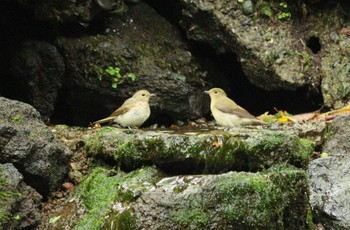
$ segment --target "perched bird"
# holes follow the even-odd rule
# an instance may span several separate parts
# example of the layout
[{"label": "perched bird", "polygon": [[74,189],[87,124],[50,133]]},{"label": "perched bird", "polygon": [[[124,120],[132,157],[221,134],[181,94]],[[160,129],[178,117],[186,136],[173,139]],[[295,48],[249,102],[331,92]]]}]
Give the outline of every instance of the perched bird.
[{"label": "perched bird", "polygon": [[149,101],[150,97],[155,96],[155,94],[151,94],[148,90],[139,90],[130,98],[125,101],[120,108],[115,111],[108,117],[94,122],[94,124],[99,124],[109,122],[115,122],[124,127],[138,127],[142,125],[149,117],[151,112],[150,110]]},{"label": "perched bird", "polygon": [[229,127],[237,126],[242,125],[259,125],[266,124],[265,122],[255,117],[246,110],[239,106],[234,101],[227,97],[226,93],[220,88],[213,88],[208,91],[204,92],[210,95],[211,102],[210,106],[212,114],[218,124],[222,126]]}]

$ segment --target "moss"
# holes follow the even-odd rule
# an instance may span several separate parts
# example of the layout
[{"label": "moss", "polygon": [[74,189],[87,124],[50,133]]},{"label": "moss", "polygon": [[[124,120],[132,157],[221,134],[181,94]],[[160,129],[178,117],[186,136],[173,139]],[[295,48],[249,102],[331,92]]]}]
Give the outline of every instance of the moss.
[{"label": "moss", "polygon": [[[246,169],[246,162],[245,164],[246,158],[247,146],[245,142],[239,138],[235,137],[222,137],[224,138],[217,137],[217,139],[212,140],[209,148],[207,147],[208,152],[206,158],[206,167],[204,171],[206,173],[215,173],[226,172],[232,170],[240,171]],[[211,144],[214,142],[219,143],[220,146],[216,147]]]},{"label": "moss", "polygon": [[308,164],[310,155],[312,154],[314,147],[313,142],[305,139],[302,139],[294,135],[286,133],[275,133],[263,134],[264,133],[253,136],[247,140],[248,144],[248,167],[250,171],[255,171],[259,169],[267,168],[274,164],[282,162],[288,163],[294,165],[298,167],[306,168]]},{"label": "moss", "polygon": [[15,123],[21,121],[22,118],[20,114],[16,114],[12,119],[12,122]]},{"label": "moss", "polygon": [[101,229],[101,226],[106,225],[106,217],[111,216],[111,221],[124,225],[132,222],[131,218],[131,214],[123,213],[114,213],[111,207],[114,202],[129,202],[137,197],[137,194],[130,194],[131,191],[140,193],[140,190],[147,190],[145,182],[151,183],[153,180],[157,180],[158,172],[155,168],[143,168],[128,174],[118,171],[117,175],[113,176],[109,176],[109,170],[98,167],[93,170],[89,176],[85,178],[76,190],[73,195],[80,200],[86,209],[86,213],[83,219],[77,223],[74,229]]},{"label": "moss", "polygon": [[170,216],[175,223],[182,229],[196,229],[205,227],[208,225],[210,218],[210,212],[208,208],[208,202],[207,198],[195,196],[187,201],[186,204],[183,204],[183,199],[178,199],[177,204],[180,208],[177,210],[170,211]]},{"label": "moss", "polygon": [[171,216],[175,221],[178,227],[185,228],[187,228],[194,229],[189,226],[202,227],[208,226],[207,225],[209,220],[209,216],[208,214],[203,208],[195,207],[196,208],[187,209],[183,209],[176,211],[171,212]]},{"label": "moss", "polygon": [[10,219],[12,218],[10,207],[21,197],[21,194],[16,191],[16,190],[7,179],[8,176],[3,173],[1,163],[0,166],[0,228],[4,222],[5,223],[9,221],[14,221]]},{"label": "moss", "polygon": [[104,154],[108,155],[105,144],[104,145],[104,140],[109,132],[110,132],[116,129],[113,128],[111,127],[103,127],[99,129],[95,135],[92,135],[85,139],[85,144],[84,148],[85,152],[89,155],[104,155]]},{"label": "moss", "polygon": [[[273,172],[267,172],[259,174],[243,173],[232,174],[229,178],[220,178],[218,188],[219,198],[223,204],[222,213],[226,222],[234,225],[243,229],[301,229],[307,226],[306,218],[307,198],[304,194],[307,190],[306,175],[303,170],[299,170],[287,168],[282,170],[279,169]],[[304,222],[300,222],[300,219],[304,219]]]},{"label": "moss", "polygon": [[248,133],[245,135],[227,132],[207,133],[198,133],[198,135],[193,135],[169,133],[164,133],[160,131],[136,132],[132,135],[124,132],[118,129],[110,128],[101,130],[86,141],[85,149],[89,155],[107,155],[114,158],[119,166],[128,171],[138,168],[145,165],[156,165],[166,172],[171,173],[220,173],[233,170],[238,171],[251,171],[253,172],[268,168],[276,164],[284,163],[287,165],[294,165],[298,167],[306,168],[309,161],[309,157],[313,151],[313,142],[305,139],[301,139],[293,134],[282,132],[263,131]]},{"label": "moss", "polygon": [[75,193],[79,196],[83,204],[87,210],[86,216],[76,225],[74,229],[99,229],[99,228],[103,222],[104,217],[107,214],[109,205],[115,200],[115,196],[117,189],[117,185],[121,182],[121,178],[119,175],[114,177],[108,177],[107,175],[108,171],[104,169],[100,168],[96,168],[80,185]]},{"label": "moss", "polygon": [[311,208],[309,205],[307,212],[307,216],[306,220],[309,226],[310,227],[307,229],[312,230],[316,229],[316,227],[313,221],[313,217]]},{"label": "moss", "polygon": [[[219,183],[219,195],[220,197],[226,205],[224,205],[222,212],[225,217],[226,221],[240,224],[243,226],[247,225],[253,228],[271,227],[275,229],[279,229],[283,228],[282,213],[282,209],[278,206],[282,201],[281,191],[264,175],[235,174],[234,178],[222,180]],[[250,223],[243,223],[248,219]]]}]

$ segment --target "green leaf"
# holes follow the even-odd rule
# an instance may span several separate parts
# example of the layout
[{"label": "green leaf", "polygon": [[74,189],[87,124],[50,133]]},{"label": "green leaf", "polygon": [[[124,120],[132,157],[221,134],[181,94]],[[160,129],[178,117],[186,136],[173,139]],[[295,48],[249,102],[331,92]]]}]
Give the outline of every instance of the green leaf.
[{"label": "green leaf", "polygon": [[128,73],[127,76],[127,77],[131,78],[132,81],[135,81],[137,77],[136,74],[132,73]]},{"label": "green leaf", "polygon": [[263,6],[261,10],[261,13],[266,16],[271,17],[273,13],[272,12],[271,8],[268,6]]},{"label": "green leaf", "polygon": [[60,216],[56,216],[51,218],[50,217],[49,222],[51,224],[56,222],[62,217]]},{"label": "green leaf", "polygon": [[115,82],[113,83],[112,84],[112,88],[116,89],[117,87],[117,83]]},{"label": "green leaf", "polygon": [[113,71],[112,67],[107,67],[109,68],[105,69],[106,72],[111,75],[114,75],[114,69]]},{"label": "green leaf", "polygon": [[283,8],[285,8],[285,10],[288,6],[286,2],[281,2],[279,5]]}]

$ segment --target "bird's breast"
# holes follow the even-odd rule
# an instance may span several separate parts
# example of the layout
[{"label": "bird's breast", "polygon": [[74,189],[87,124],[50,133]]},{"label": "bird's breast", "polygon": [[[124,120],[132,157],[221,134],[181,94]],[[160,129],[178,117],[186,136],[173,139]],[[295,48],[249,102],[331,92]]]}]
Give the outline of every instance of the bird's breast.
[{"label": "bird's breast", "polygon": [[137,127],[142,125],[149,117],[151,112],[148,103],[139,102],[125,113],[118,116],[115,121],[121,125],[125,127],[128,126],[132,127],[135,126]]}]

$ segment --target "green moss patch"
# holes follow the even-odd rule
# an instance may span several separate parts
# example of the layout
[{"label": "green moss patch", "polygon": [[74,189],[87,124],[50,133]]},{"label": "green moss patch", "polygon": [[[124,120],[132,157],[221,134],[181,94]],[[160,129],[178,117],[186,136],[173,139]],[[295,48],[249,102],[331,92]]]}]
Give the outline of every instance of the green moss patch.
[{"label": "green moss patch", "polygon": [[151,186],[153,180],[157,180],[159,174],[157,170],[153,168],[143,168],[127,174],[120,171],[114,176],[109,176],[109,171],[99,167],[94,169],[90,175],[79,185],[73,195],[74,199],[78,199],[85,209],[85,213],[82,219],[78,222],[74,228],[75,230],[84,229],[100,229],[105,224],[107,219],[121,225],[132,222],[131,217],[131,213],[125,212],[118,213],[120,212],[113,213],[113,209],[112,206],[116,203],[120,202],[126,204],[137,198],[141,192],[147,190],[147,187]]},{"label": "green moss patch", "polygon": [[210,229],[214,226],[220,226],[220,229],[308,229],[310,217],[308,211],[307,181],[305,171],[291,168],[276,168],[275,170],[258,173],[234,172],[217,176],[207,180],[196,193],[185,191],[180,194],[170,194],[174,202],[169,215],[175,226],[181,229]]}]

